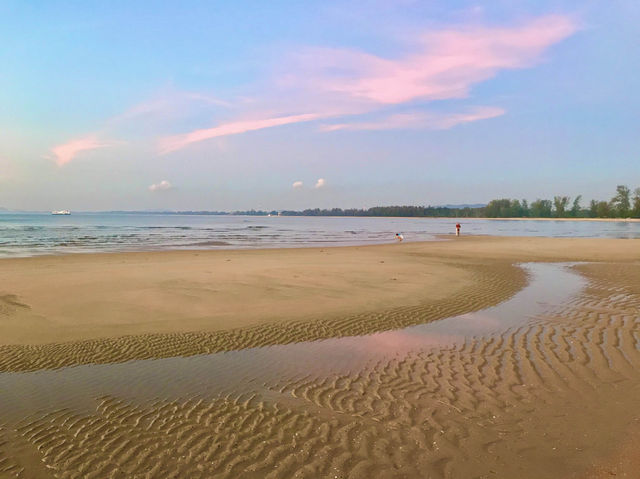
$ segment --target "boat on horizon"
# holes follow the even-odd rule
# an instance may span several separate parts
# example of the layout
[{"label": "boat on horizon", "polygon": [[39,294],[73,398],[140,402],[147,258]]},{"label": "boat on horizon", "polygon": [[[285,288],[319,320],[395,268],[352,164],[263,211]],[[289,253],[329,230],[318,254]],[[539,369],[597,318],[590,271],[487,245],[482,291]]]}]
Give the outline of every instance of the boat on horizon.
[{"label": "boat on horizon", "polygon": [[51,211],[51,214],[54,215],[69,215],[71,214],[69,210],[59,210],[57,211]]}]

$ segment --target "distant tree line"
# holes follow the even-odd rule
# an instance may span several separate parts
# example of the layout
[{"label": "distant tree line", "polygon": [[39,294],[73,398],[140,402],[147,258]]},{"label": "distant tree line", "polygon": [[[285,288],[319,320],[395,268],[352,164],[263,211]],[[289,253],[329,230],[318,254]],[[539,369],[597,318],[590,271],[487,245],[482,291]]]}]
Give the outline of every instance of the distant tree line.
[{"label": "distant tree line", "polygon": [[301,211],[281,211],[280,215],[293,216],[373,216],[406,217],[453,217],[468,218],[477,217],[500,218],[518,218],[522,217],[543,218],[640,218],[640,188],[636,188],[633,192],[626,185],[617,185],[616,194],[608,201],[601,201],[591,200],[587,207],[582,207],[582,194],[572,199],[568,196],[554,196],[553,200],[547,199],[537,199],[529,204],[527,200],[509,199],[497,199],[490,201],[485,207],[467,207],[463,208],[408,206],[392,206],[376,207],[365,209],[309,209]]},{"label": "distant tree line", "polygon": [[228,212],[216,211],[183,211],[151,212],[160,214],[212,215],[293,216],[335,216],[358,217],[410,217],[509,218],[529,217],[534,218],[640,218],[640,188],[636,188],[633,192],[625,185],[617,185],[615,196],[608,201],[591,200],[588,206],[582,207],[582,194],[572,199],[568,196],[556,196],[552,199],[537,199],[529,204],[526,199],[496,199],[481,207],[407,206],[380,206],[364,209],[343,209],[339,208],[327,209],[307,209],[300,211],[289,210],[279,211],[252,210]]},{"label": "distant tree line", "polygon": [[483,208],[484,216],[492,218],[521,217],[544,218],[640,218],[640,188],[636,188],[633,192],[625,185],[617,185],[616,194],[608,201],[591,200],[587,207],[582,207],[582,197],[580,194],[572,200],[569,196],[555,196],[553,200],[545,199],[537,199],[530,204],[525,200],[520,201],[516,199],[499,199],[493,200]]},{"label": "distant tree line", "polygon": [[141,211],[111,212],[116,213],[136,214],[140,213],[149,214],[201,215],[220,216],[228,215],[245,216],[277,216],[334,216],[389,217],[483,217],[483,208],[473,208],[467,207],[461,208],[422,206],[379,206],[366,209],[343,209],[339,208],[327,209],[307,209],[299,211],[291,210],[251,210],[227,212],[221,211],[196,211],[192,210],[182,211],[155,211],[149,212]]},{"label": "distant tree line", "polygon": [[379,206],[366,209],[343,209],[339,208],[327,209],[308,209],[301,211],[284,210],[279,213],[283,216],[341,216],[364,217],[481,217],[483,208],[469,208],[471,207],[459,208],[424,206]]}]

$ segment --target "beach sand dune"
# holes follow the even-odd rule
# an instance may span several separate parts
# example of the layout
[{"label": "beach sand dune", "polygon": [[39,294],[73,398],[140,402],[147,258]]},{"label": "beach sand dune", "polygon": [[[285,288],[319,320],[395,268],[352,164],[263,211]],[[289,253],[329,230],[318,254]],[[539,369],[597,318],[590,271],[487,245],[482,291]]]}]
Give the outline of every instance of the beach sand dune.
[{"label": "beach sand dune", "polygon": [[[455,341],[383,355],[374,360],[336,371],[310,368],[307,374],[268,375],[258,368],[250,381],[240,374],[219,393],[204,388],[158,396],[155,391],[145,395],[125,390],[100,395],[80,381],[74,387],[90,396],[80,407],[54,402],[25,415],[0,404],[0,475],[32,477],[237,477],[260,478],[309,477],[355,478],[386,477],[531,477],[609,477],[613,474],[633,476],[640,425],[637,407],[640,396],[640,246],[637,241],[595,240],[572,241],[466,238],[462,241],[397,245],[384,262],[397,255],[422,268],[452,268],[462,281],[450,294],[424,295],[403,306],[401,297],[380,298],[374,309],[327,311],[325,320],[312,314],[302,319],[267,320],[232,329],[137,335],[37,344],[6,344],[0,348],[3,385],[30,375],[81,375],[84,368],[110,368],[125,360],[180,356],[383,331],[476,311],[510,298],[527,283],[527,274],[514,263],[525,261],[599,261],[569,267],[587,286],[558,303],[543,305],[532,315],[522,310],[523,321]],[[31,313],[36,308],[19,292],[9,292],[5,316]],[[379,255],[393,246],[361,249]],[[46,372],[44,368],[90,364]],[[234,364],[234,356],[222,356],[223,364]],[[33,404],[44,404],[41,399],[31,397]]]}]

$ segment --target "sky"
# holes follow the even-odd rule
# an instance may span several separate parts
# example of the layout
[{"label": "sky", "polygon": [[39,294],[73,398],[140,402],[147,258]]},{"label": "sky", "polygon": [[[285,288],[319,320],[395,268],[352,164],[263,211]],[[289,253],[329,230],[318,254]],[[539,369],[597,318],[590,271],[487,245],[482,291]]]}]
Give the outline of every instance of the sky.
[{"label": "sky", "polygon": [[408,204],[421,205],[480,203],[501,197],[536,199],[562,195],[609,199],[619,183],[640,188],[640,3],[636,0],[564,0],[420,1],[405,0],[239,1],[12,1],[0,0],[0,207],[25,210],[128,210],[151,209],[194,210],[294,209]]}]

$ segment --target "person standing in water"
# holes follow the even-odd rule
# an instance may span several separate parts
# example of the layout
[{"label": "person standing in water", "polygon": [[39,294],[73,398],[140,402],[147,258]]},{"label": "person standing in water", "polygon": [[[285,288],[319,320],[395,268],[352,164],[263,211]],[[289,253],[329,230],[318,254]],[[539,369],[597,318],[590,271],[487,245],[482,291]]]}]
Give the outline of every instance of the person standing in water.
[{"label": "person standing in water", "polygon": [[460,236],[460,233],[461,227],[460,223],[457,223],[455,227],[456,227],[456,236]]},{"label": "person standing in water", "polygon": [[401,242],[404,239],[402,234],[398,233],[395,234],[395,239]]}]

